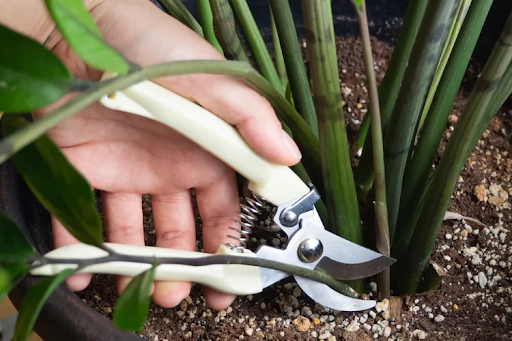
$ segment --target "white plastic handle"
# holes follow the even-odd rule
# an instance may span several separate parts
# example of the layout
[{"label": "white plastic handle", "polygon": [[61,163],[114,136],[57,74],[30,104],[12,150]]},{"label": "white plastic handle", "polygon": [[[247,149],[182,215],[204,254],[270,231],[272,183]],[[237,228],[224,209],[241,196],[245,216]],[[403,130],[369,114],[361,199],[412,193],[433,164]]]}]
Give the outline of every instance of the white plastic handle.
[{"label": "white plastic handle", "polygon": [[[195,266],[176,264],[160,264],[155,271],[155,280],[192,282],[204,285],[225,293],[240,295],[256,294],[263,291],[259,267],[233,264],[226,265],[222,264]],[[213,255],[205,253],[155,247],[106,243],[104,244],[119,254],[139,256],[161,257],[199,258]],[[99,274],[122,275],[133,277],[151,268],[151,264],[117,261],[87,266],[77,272]],[[92,259],[107,256],[107,252],[99,248],[87,244],[79,243],[61,247],[46,254],[45,258],[58,259]],[[49,276],[57,274],[66,269],[76,269],[78,264],[47,264],[29,271],[32,275]],[[215,255],[225,254],[252,257],[257,256],[249,250],[244,250],[244,254],[233,250],[222,244]]]},{"label": "white plastic handle", "polygon": [[249,180],[249,189],[275,205],[280,205],[292,202],[309,192],[308,186],[288,167],[274,164],[265,160],[254,152],[248,145],[235,128],[217,116],[198,105],[186,99],[151,81],[143,81],[128,88],[108,96],[104,96],[100,101],[106,107],[135,114],[156,120],[176,130],[214,155],[237,171]]}]

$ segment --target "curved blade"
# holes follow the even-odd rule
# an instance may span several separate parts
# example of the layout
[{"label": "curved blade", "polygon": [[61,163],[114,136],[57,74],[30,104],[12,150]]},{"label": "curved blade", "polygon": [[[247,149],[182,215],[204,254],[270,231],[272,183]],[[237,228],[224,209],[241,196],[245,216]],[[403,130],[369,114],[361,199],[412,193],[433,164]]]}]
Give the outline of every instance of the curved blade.
[{"label": "curved blade", "polygon": [[371,309],[376,306],[376,301],[372,300],[362,300],[348,297],[337,292],[325,284],[321,283],[303,277],[295,276],[294,277],[297,283],[306,294],[317,303],[329,308],[340,311],[345,311],[349,312]]},{"label": "curved blade", "polygon": [[315,270],[321,269],[326,272],[335,279],[340,280],[352,280],[369,277],[379,273],[390,266],[395,262],[395,259],[381,255],[380,257],[366,262],[353,264],[347,264],[338,262],[326,256],[322,258],[315,268]]}]

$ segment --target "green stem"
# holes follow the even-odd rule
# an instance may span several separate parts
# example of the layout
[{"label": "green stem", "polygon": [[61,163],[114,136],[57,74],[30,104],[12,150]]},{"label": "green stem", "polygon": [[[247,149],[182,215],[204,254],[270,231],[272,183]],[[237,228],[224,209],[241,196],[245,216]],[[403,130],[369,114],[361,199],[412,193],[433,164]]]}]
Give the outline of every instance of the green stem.
[{"label": "green stem", "polygon": [[407,166],[405,174],[395,240],[393,244],[393,256],[398,259],[403,257],[407,249],[421,210],[421,198],[427,190],[427,184],[432,167],[438,151],[438,147],[445,129],[448,116],[455,99],[479,36],[492,3],[487,0],[473,0],[453,50],[438,88],[434,97],[422,131],[413,157]]},{"label": "green stem", "polygon": [[227,0],[209,0],[213,17],[214,28],[218,42],[220,43],[225,53],[227,58],[239,61],[250,62],[249,58],[242,44],[237,32],[233,12]]},{"label": "green stem", "polygon": [[400,266],[401,277],[397,284],[397,293],[410,293],[415,292],[431,253],[442,224],[443,218],[456,185],[458,177],[473,149],[485,130],[488,123],[496,112],[488,110],[497,91],[497,88],[512,65],[512,14],[511,14],[490,56],[485,65],[480,78],[478,79],[449,141],[439,166],[435,172],[428,190],[423,208],[409,248]]},{"label": "green stem", "polygon": [[197,4],[200,20],[204,35],[205,39],[213,46],[223,55],[224,54],[223,50],[216,38],[213,26],[213,17],[210,5],[209,0],[197,0]]},{"label": "green stem", "polygon": [[201,26],[195,19],[192,15],[182,3],[180,0],[157,0],[160,5],[167,10],[169,14],[194,31],[202,37],[204,37],[203,32]]},{"label": "green stem", "polygon": [[[361,37],[362,41],[364,62],[367,77],[369,97],[369,104],[371,116],[373,160],[375,179],[375,217],[376,247],[377,251],[384,255],[389,256],[390,251],[389,231],[386,198],[385,169],[384,161],[383,142],[377,83],[374,71],[374,67],[370,37],[368,25],[365,0],[363,0],[359,6],[355,5],[357,9]],[[389,298],[390,294],[390,273],[388,268],[379,274],[379,279],[378,287],[384,298]]]},{"label": "green stem", "polygon": [[334,32],[330,0],[318,0],[314,1],[302,0],[305,28],[308,32],[307,44],[310,70],[314,92],[315,105],[319,120],[319,134],[325,196],[329,217],[329,223],[337,234],[344,238],[361,245],[362,241],[362,233],[358,206],[352,174],[341,96]]},{"label": "green stem", "polygon": [[242,79],[257,92],[268,99],[279,117],[290,128],[303,155],[303,163],[312,181],[318,188],[320,193],[323,185],[320,168],[319,140],[314,136],[305,122],[286,99],[276,90],[255,70],[248,64],[244,62],[211,60],[193,60],[189,61],[170,62],[147,66],[130,74],[110,79],[96,84],[53,111],[17,132],[3,139],[0,145],[0,165],[16,152],[36,139],[63,120],[90,105],[104,96],[142,81],[170,75],[179,75],[199,73],[231,75]]},{"label": "green stem", "polygon": [[236,15],[241,25],[244,35],[246,38],[257,67],[259,71],[274,87],[277,90],[284,95],[284,89],[281,85],[280,80],[269,53],[267,48],[252,14],[246,0],[231,0],[231,4]]},{"label": "green stem", "polygon": [[465,21],[466,15],[473,0],[460,0],[460,1],[457,7],[457,13],[452,22],[449,33],[443,48],[440,61],[435,73],[424,105],[416,134],[419,136],[419,132],[422,128],[427,115],[430,109],[434,96],[437,92],[438,86],[445,69],[462,26]]},{"label": "green stem", "polygon": [[353,298],[359,297],[357,292],[344,283],[334,279],[324,272],[280,262],[256,257],[225,255],[208,255],[203,257],[193,258],[169,257],[138,256],[126,255],[116,253],[107,256],[91,259],[74,259],[72,258],[66,259],[44,258],[43,263],[30,267],[33,269],[50,264],[77,264],[79,268],[84,268],[93,265],[114,262],[124,262],[152,264],[156,261],[157,266],[163,264],[177,264],[191,266],[204,266],[220,264],[256,266],[285,272],[291,275],[295,275],[313,280],[328,285],[333,289],[343,294]]},{"label": "green stem", "polygon": [[395,106],[392,117],[385,134],[384,148],[386,169],[386,181],[390,236],[391,244],[393,241],[399,209],[403,178],[405,167],[408,160],[409,154],[420,113],[436,67],[438,63],[449,23],[458,0],[430,0],[412,51]]},{"label": "green stem", "polygon": [[[379,97],[381,116],[381,123],[384,136],[396,102],[406,69],[411,52],[423,17],[427,6],[428,0],[411,0],[407,9],[402,28],[401,28],[396,45],[389,63],[384,77],[379,86]],[[364,140],[364,145],[362,154],[357,168],[355,172],[355,180],[357,185],[358,195],[361,202],[365,199],[373,183],[373,159],[372,142],[371,138],[367,137],[364,129],[368,127],[371,114],[367,113],[361,127],[358,135],[356,141]],[[356,151],[360,148],[356,146]]]},{"label": "green stem", "polygon": [[275,20],[273,15],[271,6],[269,5],[270,18],[273,44],[273,48],[274,50],[276,67],[283,89],[286,89],[288,82],[288,78],[283,53],[281,46],[279,35],[275,24]]},{"label": "green stem", "polygon": [[297,35],[290,7],[288,0],[269,0],[270,3],[282,49],[288,77],[290,81],[291,90],[296,108],[299,113],[309,125],[315,136],[318,136],[318,130],[317,115],[315,112],[315,106],[311,95],[311,91]]}]

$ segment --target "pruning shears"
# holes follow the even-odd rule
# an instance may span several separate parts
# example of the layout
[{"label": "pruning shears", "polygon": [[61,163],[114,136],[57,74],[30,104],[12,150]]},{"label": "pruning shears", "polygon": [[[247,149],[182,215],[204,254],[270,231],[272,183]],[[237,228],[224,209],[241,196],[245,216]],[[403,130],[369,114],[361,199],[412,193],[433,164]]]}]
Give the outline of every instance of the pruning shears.
[{"label": "pruning shears", "polygon": [[[100,101],[105,107],[138,115],[161,122],[182,134],[233,168],[249,181],[249,188],[255,195],[255,199],[249,199],[242,227],[250,225],[258,210],[263,204],[258,197],[278,207],[272,220],[289,238],[285,249],[262,245],[254,252],[239,246],[221,245],[215,255],[239,255],[277,261],[305,268],[324,271],[334,279],[344,281],[371,277],[395,263],[394,259],[353,243],[326,230],[315,207],[320,196],[314,187],[305,183],[288,167],[271,163],[256,154],[244,140],[234,127],[202,107],[151,81],[143,81],[125,89],[103,97]],[[254,294],[291,275],[285,272],[262,267],[238,264],[210,264],[206,265],[160,264],[155,269],[155,280],[196,282],[223,292],[239,295]],[[359,311],[373,308],[377,301],[357,299],[343,295],[324,284],[295,274],[294,278],[304,293],[322,306],[341,311]],[[153,247],[105,243],[109,248],[122,255],[160,257],[176,257],[190,259],[212,256],[213,254]],[[150,268],[151,264],[134,262],[116,261],[86,266],[78,271],[82,273],[99,273],[117,275],[135,276]],[[45,257],[55,259],[92,259],[109,255],[105,250],[81,243],[62,247],[47,253]],[[30,274],[48,276],[79,265],[64,264],[47,264],[32,270]],[[246,234],[247,230],[240,229],[241,234]]]}]

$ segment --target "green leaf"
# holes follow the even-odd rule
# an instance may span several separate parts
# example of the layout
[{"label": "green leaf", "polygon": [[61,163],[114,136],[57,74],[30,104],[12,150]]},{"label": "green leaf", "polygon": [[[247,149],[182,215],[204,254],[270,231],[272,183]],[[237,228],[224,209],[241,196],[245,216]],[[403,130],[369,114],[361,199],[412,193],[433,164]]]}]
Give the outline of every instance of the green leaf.
[{"label": "green leaf", "polygon": [[45,0],[46,6],[55,23],[69,45],[77,54],[80,58],[93,67],[102,70],[115,72],[122,75],[128,73],[129,65],[125,58],[106,43],[102,38],[100,32],[86,8],[81,0]]},{"label": "green leaf", "polygon": [[26,341],[44,304],[51,294],[74,270],[68,269],[61,272],[57,275],[45,278],[29,289],[28,293],[25,297],[19,310],[19,314],[16,323],[13,341]]},{"label": "green leaf", "polygon": [[35,250],[26,237],[16,224],[10,219],[4,215],[0,215],[0,264],[1,264],[7,261],[22,261],[35,254]]},{"label": "green leaf", "polygon": [[0,303],[4,298],[21,279],[27,274],[29,269],[27,265],[22,263],[12,264],[5,265],[0,267]]},{"label": "green leaf", "polygon": [[[101,246],[103,240],[102,233],[102,222],[95,205],[94,195],[86,179],[73,167],[55,144],[47,137],[43,135],[31,144],[22,149],[13,156],[14,165],[23,176],[27,184],[37,198],[46,209],[56,217],[73,236],[84,243]],[[4,135],[6,136],[24,127],[28,123],[24,118],[12,115],[2,116],[2,126]]]},{"label": "green leaf", "polygon": [[68,91],[72,77],[67,69],[55,55],[35,41],[4,26],[0,25],[0,73],[0,112],[25,112],[46,106],[56,101]]},{"label": "green leaf", "polygon": [[150,269],[143,272],[132,279],[117,301],[114,311],[113,320],[115,325],[119,328],[126,331],[140,331],[143,327],[151,303],[150,292],[151,285],[154,279],[155,271],[155,263]]}]

